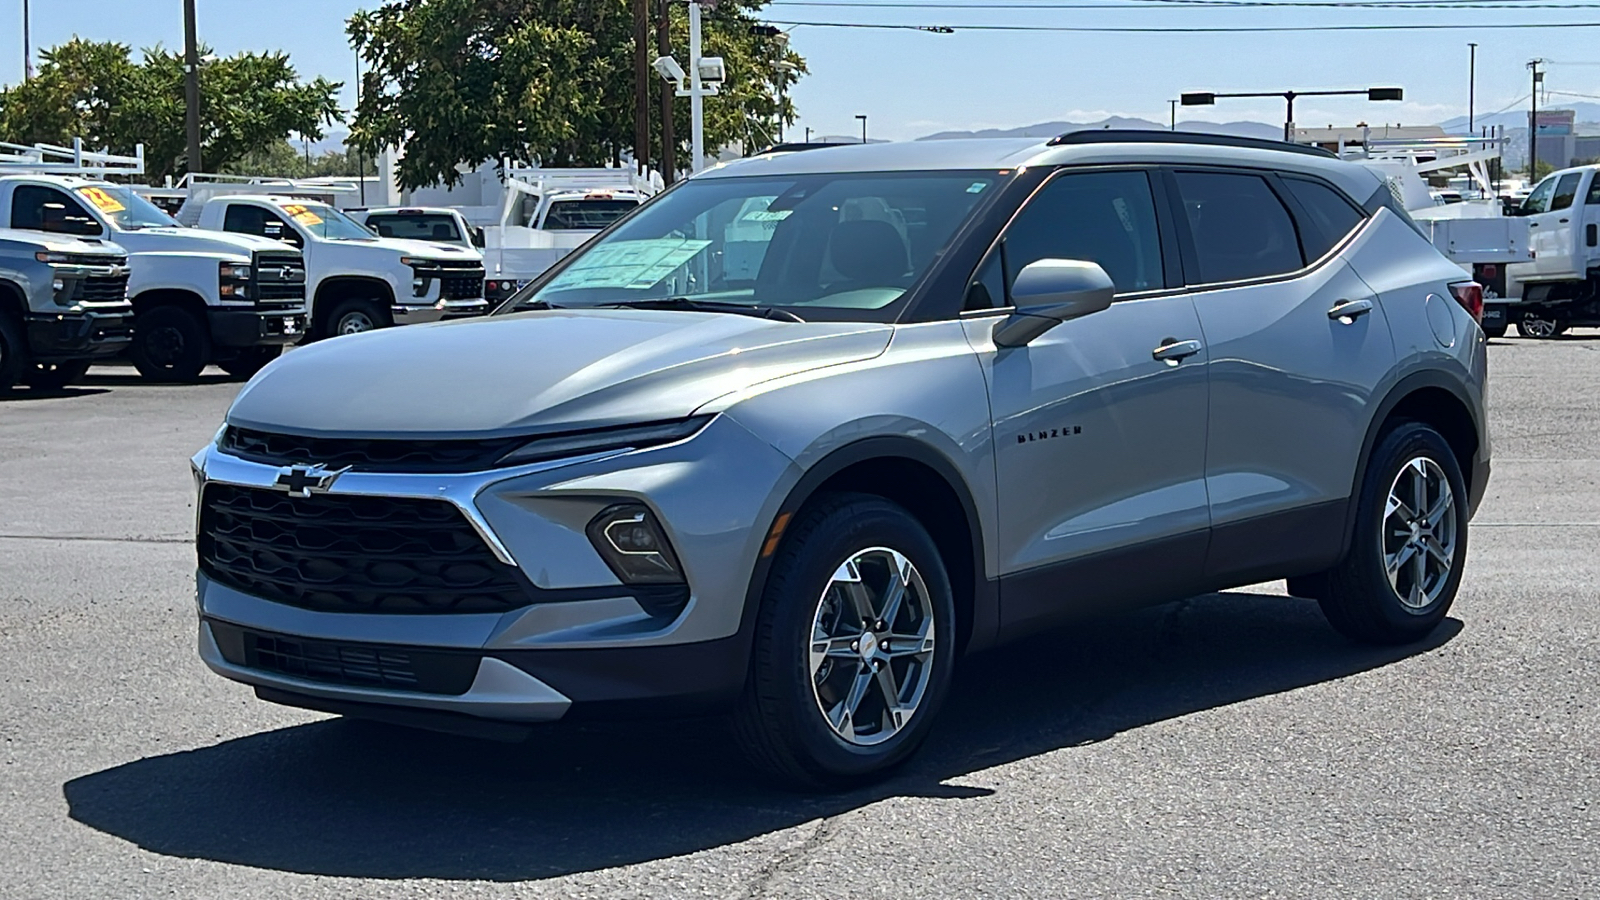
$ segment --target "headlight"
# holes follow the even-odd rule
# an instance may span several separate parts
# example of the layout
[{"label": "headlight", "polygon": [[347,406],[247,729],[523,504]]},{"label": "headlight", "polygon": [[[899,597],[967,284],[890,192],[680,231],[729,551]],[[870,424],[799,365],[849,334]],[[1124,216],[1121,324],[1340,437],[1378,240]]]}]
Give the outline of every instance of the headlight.
[{"label": "headlight", "polygon": [[52,264],[70,264],[72,261],[71,254],[51,252],[41,252],[35,254],[36,260],[43,263]]},{"label": "headlight", "polygon": [[620,580],[626,584],[675,584],[684,582],[683,574],[663,530],[651,511],[640,503],[626,503],[607,508],[592,520],[586,530],[593,545]]},{"label": "headlight", "polygon": [[591,431],[535,438],[500,458],[498,466],[521,465],[545,460],[577,456],[611,450],[640,448],[676,442],[694,435],[710,421],[713,416],[706,415],[668,422]]},{"label": "headlight", "polygon": [[219,269],[220,278],[224,279],[244,281],[250,279],[252,273],[249,265],[222,263]]}]

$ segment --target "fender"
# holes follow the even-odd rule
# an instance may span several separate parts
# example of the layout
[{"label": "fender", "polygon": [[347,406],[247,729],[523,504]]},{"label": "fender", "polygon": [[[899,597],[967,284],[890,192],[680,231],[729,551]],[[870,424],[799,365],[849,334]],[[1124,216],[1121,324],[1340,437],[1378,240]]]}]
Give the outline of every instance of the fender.
[{"label": "fender", "polygon": [[[894,435],[866,437],[833,451],[810,467],[796,483],[775,513],[765,532],[770,535],[774,524],[780,519],[796,514],[830,478],[855,464],[878,459],[908,459],[927,466],[949,486],[963,509],[969,534],[973,573],[972,582],[972,619],[963,652],[968,653],[986,648],[994,643],[999,631],[999,598],[998,583],[987,578],[981,525],[970,490],[955,465],[936,449],[911,438]],[[760,555],[753,569],[739,629],[740,638],[747,651],[753,634],[756,615],[770,569],[771,556]]]},{"label": "fender", "polygon": [[[1415,372],[1402,378],[1386,394],[1370,420],[1362,444],[1347,507],[1343,541],[1340,553],[1341,560],[1349,552],[1355,525],[1358,492],[1364,480],[1371,454],[1386,422],[1397,406],[1408,396],[1421,389],[1436,388],[1445,390],[1458,400],[1471,418],[1480,448],[1483,443],[1485,425],[1464,384],[1458,379],[1438,370],[1431,369]],[[1481,498],[1484,485],[1476,482],[1469,489],[1469,511],[1476,508],[1476,498]],[[1464,473],[1470,478],[1473,472]]]}]

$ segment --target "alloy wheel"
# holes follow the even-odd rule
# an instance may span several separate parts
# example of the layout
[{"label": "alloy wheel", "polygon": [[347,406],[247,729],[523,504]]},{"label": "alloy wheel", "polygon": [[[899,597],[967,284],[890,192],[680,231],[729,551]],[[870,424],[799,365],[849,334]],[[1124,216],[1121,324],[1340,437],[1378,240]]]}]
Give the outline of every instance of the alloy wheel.
[{"label": "alloy wheel", "polygon": [[851,745],[870,746],[887,741],[906,728],[922,703],[933,674],[936,637],[932,602],[921,574],[905,555],[893,549],[876,547],[858,551],[837,568],[820,598],[813,620],[809,659],[813,694],[818,708],[835,735]]},{"label": "alloy wheel", "polygon": [[1544,318],[1527,315],[1521,320],[1519,329],[1525,336],[1544,339],[1554,337],[1558,331],[1558,324],[1554,318]]},{"label": "alloy wheel", "polygon": [[1450,579],[1458,539],[1456,503],[1448,478],[1440,466],[1430,458],[1420,456],[1410,460],[1400,469],[1389,491],[1382,530],[1382,554],[1389,583],[1404,607],[1414,612],[1425,610],[1439,598]]},{"label": "alloy wheel", "polygon": [[370,315],[362,311],[352,311],[341,317],[337,325],[336,334],[345,335],[361,333],[373,330],[376,326]]}]

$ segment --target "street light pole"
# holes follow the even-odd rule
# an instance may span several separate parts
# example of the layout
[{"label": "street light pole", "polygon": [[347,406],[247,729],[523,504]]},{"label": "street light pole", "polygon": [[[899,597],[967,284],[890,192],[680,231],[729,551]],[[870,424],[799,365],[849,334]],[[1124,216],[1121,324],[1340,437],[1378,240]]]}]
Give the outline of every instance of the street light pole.
[{"label": "street light pole", "polygon": [[863,115],[856,115],[855,118],[861,121],[862,143],[864,144],[868,142],[867,135],[867,115],[861,114]]},{"label": "street light pole", "polygon": [[1175,132],[1176,128],[1176,110],[1179,100],[1169,100],[1169,115],[1170,119],[1169,130]]},{"label": "street light pole", "polygon": [[1469,41],[1469,135],[1475,135],[1475,60],[1477,43]]},{"label": "street light pole", "polygon": [[[661,123],[661,148],[660,171],[665,185],[671,185],[676,179],[677,172],[676,153],[675,119],[673,113],[674,87],[671,83],[663,82],[659,104]],[[659,0],[656,36],[658,55],[671,56],[670,28],[670,0]]]},{"label": "street light pole", "polygon": [[201,168],[199,65],[196,30],[195,0],[184,0],[183,5],[185,33],[185,86],[186,108],[186,170],[191,173],[199,172]]},{"label": "street light pole", "polygon": [[649,155],[650,82],[649,65],[649,23],[648,0],[632,0],[633,19],[635,86],[635,127],[633,152],[636,172],[642,174],[646,171]]},{"label": "street light pole", "polygon": [[699,0],[689,0],[689,22],[690,34],[689,63],[692,131],[691,171],[696,173],[702,170],[704,163],[704,133],[702,80],[700,66],[702,47],[701,20],[702,10]]},{"label": "street light pole", "polygon": [[1214,105],[1217,98],[1252,98],[1283,97],[1286,102],[1286,117],[1284,131],[1284,140],[1291,143],[1293,139],[1293,113],[1294,101],[1297,97],[1316,96],[1366,95],[1369,101],[1399,101],[1403,99],[1403,89],[1374,87],[1360,90],[1296,91],[1227,93],[1205,92],[1190,92],[1182,94],[1179,101],[1183,106]]},{"label": "street light pole", "polygon": [[23,22],[24,80],[30,80],[33,74],[31,47],[30,0],[22,0]]},{"label": "street light pole", "polygon": [[1528,173],[1530,182],[1536,179],[1538,127],[1537,119],[1538,103],[1538,91],[1544,77],[1538,67],[1544,60],[1536,58],[1532,60],[1527,64],[1531,72],[1531,83],[1529,133],[1529,154]]}]

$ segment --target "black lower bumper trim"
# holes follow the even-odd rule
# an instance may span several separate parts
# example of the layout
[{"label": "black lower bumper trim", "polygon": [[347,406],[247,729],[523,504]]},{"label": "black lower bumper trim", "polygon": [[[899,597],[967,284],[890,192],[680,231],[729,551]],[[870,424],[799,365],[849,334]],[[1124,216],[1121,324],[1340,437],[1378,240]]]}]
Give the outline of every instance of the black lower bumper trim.
[{"label": "black lower bumper trim", "polygon": [[724,639],[687,644],[599,649],[490,651],[490,655],[523,670],[568,697],[574,703],[563,719],[654,718],[721,711],[733,705],[744,685],[748,661],[748,641],[737,635]]},{"label": "black lower bumper trim", "polygon": [[254,690],[258,699],[283,705],[397,725],[510,743],[521,743],[533,732],[533,726],[517,723],[486,719],[460,713],[328,699],[260,686]]},{"label": "black lower bumper trim", "polygon": [[214,343],[224,347],[244,347],[260,345],[286,345],[295,343],[305,336],[307,321],[306,311],[301,307],[289,307],[278,309],[259,309],[241,310],[207,309],[208,324]]},{"label": "black lower bumper trim", "polygon": [[129,313],[90,313],[32,316],[27,319],[28,341],[33,358],[42,362],[109,357],[120,352],[131,343],[131,307]]}]

